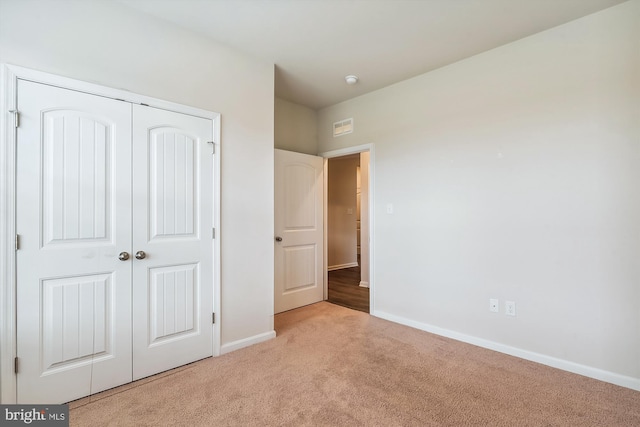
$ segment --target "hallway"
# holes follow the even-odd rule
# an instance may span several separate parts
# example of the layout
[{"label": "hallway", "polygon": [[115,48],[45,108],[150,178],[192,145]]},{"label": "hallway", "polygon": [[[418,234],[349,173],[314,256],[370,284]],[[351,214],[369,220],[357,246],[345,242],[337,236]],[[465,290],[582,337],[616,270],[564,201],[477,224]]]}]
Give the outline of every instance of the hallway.
[{"label": "hallway", "polygon": [[360,273],[360,266],[330,271],[328,273],[328,302],[368,313],[370,308],[369,301],[369,288],[359,286],[361,278]]}]

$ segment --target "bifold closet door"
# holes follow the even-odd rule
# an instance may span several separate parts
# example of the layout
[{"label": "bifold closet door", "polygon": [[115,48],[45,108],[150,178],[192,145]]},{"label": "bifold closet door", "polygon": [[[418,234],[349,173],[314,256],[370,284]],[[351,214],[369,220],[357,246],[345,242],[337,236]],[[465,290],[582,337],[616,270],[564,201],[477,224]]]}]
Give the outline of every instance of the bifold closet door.
[{"label": "bifold closet door", "polygon": [[131,246],[131,104],[22,80],[18,84],[18,106],[20,117],[17,139],[17,176],[16,225],[20,243],[17,253],[17,354],[19,361],[17,380],[17,402],[32,403],[66,402],[130,381],[132,376],[131,292],[132,262],[123,259]]}]

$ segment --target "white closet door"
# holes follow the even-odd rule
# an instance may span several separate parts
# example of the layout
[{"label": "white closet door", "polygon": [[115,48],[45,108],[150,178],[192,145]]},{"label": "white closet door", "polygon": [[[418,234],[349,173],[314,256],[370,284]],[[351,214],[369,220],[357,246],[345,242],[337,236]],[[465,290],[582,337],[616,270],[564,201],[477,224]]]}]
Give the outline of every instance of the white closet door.
[{"label": "white closet door", "polygon": [[134,312],[134,346],[133,377],[137,379],[213,355],[213,163],[212,155],[213,125],[211,120],[144,106],[134,105],[133,198],[133,251],[139,259],[134,260],[133,296]]},{"label": "white closet door", "polygon": [[17,252],[17,350],[20,366],[17,382],[18,402],[33,403],[65,402],[121,384],[131,380],[131,260],[119,261],[119,253],[131,251],[131,104],[25,81],[18,84],[18,106],[21,121],[17,136],[17,232],[20,237],[20,248]]}]

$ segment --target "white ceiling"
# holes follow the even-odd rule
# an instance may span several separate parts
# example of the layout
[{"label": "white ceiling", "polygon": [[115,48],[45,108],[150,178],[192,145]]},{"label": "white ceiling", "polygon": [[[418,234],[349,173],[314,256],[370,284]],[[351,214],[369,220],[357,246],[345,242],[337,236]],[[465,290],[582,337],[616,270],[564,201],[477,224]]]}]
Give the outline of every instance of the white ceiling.
[{"label": "white ceiling", "polygon": [[[204,35],[229,46],[276,65],[275,96],[316,109],[337,103],[389,85],[620,3],[625,0],[118,0],[123,4]],[[355,86],[348,86],[343,79],[348,74],[358,75],[360,80]]]}]

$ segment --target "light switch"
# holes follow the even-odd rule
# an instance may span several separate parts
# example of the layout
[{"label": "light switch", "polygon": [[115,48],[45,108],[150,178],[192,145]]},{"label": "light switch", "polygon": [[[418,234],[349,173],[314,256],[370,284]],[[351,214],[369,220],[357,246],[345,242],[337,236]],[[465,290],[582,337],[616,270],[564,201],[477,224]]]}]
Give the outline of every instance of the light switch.
[{"label": "light switch", "polygon": [[387,204],[386,206],[386,210],[387,214],[393,214],[393,205],[391,204]]}]

